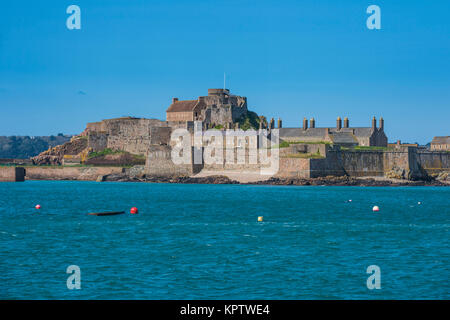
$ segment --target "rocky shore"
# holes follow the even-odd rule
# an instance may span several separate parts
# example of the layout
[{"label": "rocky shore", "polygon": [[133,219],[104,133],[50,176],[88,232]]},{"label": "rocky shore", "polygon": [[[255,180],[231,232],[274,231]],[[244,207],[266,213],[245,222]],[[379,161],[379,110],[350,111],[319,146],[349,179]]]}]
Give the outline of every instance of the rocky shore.
[{"label": "rocky shore", "polygon": [[111,174],[100,177],[97,181],[135,182],[164,183],[176,183],[199,184],[237,184],[260,185],[285,185],[308,186],[450,186],[450,184],[439,180],[421,181],[415,181],[376,177],[372,178],[356,178],[344,176],[342,177],[329,177],[305,179],[287,178],[281,178],[273,177],[267,180],[254,182],[248,182],[244,183],[219,175],[203,177],[189,177],[185,176],[177,177],[152,177],[143,175],[137,176],[131,176],[124,174]]}]

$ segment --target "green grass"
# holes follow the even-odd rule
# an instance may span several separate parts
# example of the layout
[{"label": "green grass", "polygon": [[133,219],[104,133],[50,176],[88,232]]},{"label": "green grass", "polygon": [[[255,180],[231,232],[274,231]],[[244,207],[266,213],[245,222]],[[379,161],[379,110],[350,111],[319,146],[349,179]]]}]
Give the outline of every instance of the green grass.
[{"label": "green grass", "polygon": [[123,151],[116,151],[109,148],[106,148],[101,151],[95,152],[93,152],[88,155],[88,159],[94,158],[107,155],[116,154],[120,154],[125,152]]},{"label": "green grass", "polygon": [[294,144],[320,144],[331,145],[331,143],[327,141],[319,141],[315,142],[307,141],[283,141],[279,144],[274,146],[273,148],[286,148]]},{"label": "green grass", "polygon": [[285,141],[281,142],[278,146],[280,148],[286,148],[290,146],[290,143]]},{"label": "green grass", "polygon": [[139,160],[146,160],[146,156],[144,155],[138,155],[134,154],[132,155],[134,159]]},{"label": "green grass", "polygon": [[320,144],[331,145],[332,143],[328,141],[288,141],[289,144]]},{"label": "green grass", "polygon": [[313,159],[324,159],[325,157],[317,153],[297,153],[295,154],[290,154],[285,156],[288,158],[296,158]]},{"label": "green grass", "polygon": [[387,147],[373,146],[356,146],[352,148],[354,149],[352,150],[359,151],[381,151],[388,150],[388,148]]}]

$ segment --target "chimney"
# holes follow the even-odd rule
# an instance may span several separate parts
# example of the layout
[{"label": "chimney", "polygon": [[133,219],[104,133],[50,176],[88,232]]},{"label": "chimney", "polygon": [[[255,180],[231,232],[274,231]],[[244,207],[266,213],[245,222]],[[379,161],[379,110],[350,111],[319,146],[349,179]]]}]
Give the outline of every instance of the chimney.
[{"label": "chimney", "polygon": [[337,130],[340,130],[342,127],[342,121],[340,117],[337,118],[336,126]]},{"label": "chimney", "polygon": [[303,120],[303,130],[307,130],[308,128],[308,121],[305,117]]},{"label": "chimney", "polygon": [[172,104],[173,104],[178,101],[178,98],[173,98],[172,100]]},{"label": "chimney", "polygon": [[315,120],[316,119],[312,118],[310,120],[310,128],[315,128]]},{"label": "chimney", "polygon": [[280,117],[278,120],[278,128],[282,128],[282,121]]},{"label": "chimney", "polygon": [[379,129],[382,131],[384,131],[384,120],[381,116],[379,122]]},{"label": "chimney", "polygon": [[274,118],[271,118],[270,123],[270,129],[274,129],[275,127],[275,123]]},{"label": "chimney", "polygon": [[344,128],[349,128],[349,121],[348,117],[345,117],[344,120]]},{"label": "chimney", "polygon": [[376,120],[375,116],[373,116],[372,123],[372,129],[375,130],[376,128]]}]

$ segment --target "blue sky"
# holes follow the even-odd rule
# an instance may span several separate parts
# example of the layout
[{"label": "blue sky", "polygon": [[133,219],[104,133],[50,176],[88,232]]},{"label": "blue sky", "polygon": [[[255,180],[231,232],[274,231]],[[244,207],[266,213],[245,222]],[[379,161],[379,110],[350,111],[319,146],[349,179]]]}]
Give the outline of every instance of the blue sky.
[{"label": "blue sky", "polygon": [[[60,133],[80,133],[88,122],[126,115],[163,119],[172,97],[191,100],[206,94],[208,88],[223,87],[223,72],[227,73],[227,86],[235,94],[247,96],[250,109],[269,117],[282,118],[285,127],[300,126],[303,117],[315,117],[317,126],[334,126],[337,116],[349,117],[351,126],[370,126],[371,116],[383,116],[389,140],[427,143],[434,135],[450,135],[450,1],[314,1],[218,0],[178,1],[88,0],[42,1],[3,1],[0,10],[0,135],[46,135]],[[66,7],[76,3],[81,9],[82,30],[67,30],[66,25]],[[381,9],[381,30],[369,30],[366,26],[366,7],[376,3]]]}]

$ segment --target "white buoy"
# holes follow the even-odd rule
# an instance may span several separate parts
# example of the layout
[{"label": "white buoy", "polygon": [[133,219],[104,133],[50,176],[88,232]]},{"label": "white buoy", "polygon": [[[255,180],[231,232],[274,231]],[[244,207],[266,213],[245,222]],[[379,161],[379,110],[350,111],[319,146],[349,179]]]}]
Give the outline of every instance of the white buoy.
[{"label": "white buoy", "polygon": [[349,201],[348,199],[348,202],[352,202],[351,198]]},{"label": "white buoy", "polygon": [[421,202],[418,202],[418,205],[421,205]]},{"label": "white buoy", "polygon": [[378,212],[380,210],[378,206],[374,206],[373,209],[374,212]]}]

